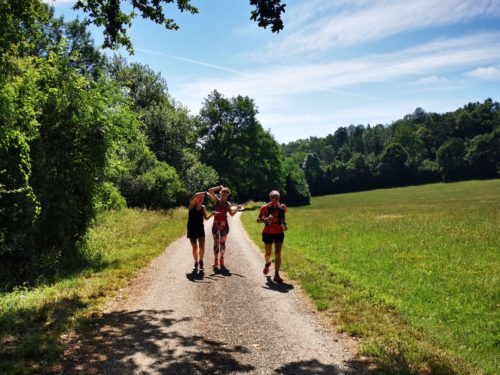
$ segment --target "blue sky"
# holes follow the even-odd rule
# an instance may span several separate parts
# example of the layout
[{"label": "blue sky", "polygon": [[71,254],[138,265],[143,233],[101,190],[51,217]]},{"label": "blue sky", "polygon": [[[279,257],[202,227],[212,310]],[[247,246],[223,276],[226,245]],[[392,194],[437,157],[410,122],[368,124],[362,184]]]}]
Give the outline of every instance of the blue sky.
[{"label": "blue sky", "polygon": [[[265,129],[269,129],[280,143],[313,136],[325,136],[339,127],[354,124],[389,124],[420,107],[427,111],[440,113],[454,110],[469,102],[483,101],[487,98],[500,101],[500,0],[283,0],[287,5],[284,17],[285,29],[277,35],[260,28],[249,19],[251,8],[248,0],[192,0],[201,13],[195,15],[179,13],[172,4],[164,7],[181,28],[177,31],[169,31],[156,24],[137,18],[129,31],[136,53],[127,60],[146,64],[166,78],[171,96],[197,114],[209,92],[216,89],[227,97],[242,95],[252,97],[259,109],[258,119]],[[70,0],[45,0],[56,7],[56,14],[69,19],[76,16]],[[97,44],[102,42],[101,29],[91,28],[92,33]]]}]

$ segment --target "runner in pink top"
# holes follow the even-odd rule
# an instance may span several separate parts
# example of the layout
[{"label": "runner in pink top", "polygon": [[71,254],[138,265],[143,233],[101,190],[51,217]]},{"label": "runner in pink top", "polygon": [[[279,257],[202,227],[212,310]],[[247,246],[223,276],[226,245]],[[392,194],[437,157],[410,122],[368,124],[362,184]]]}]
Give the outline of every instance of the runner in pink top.
[{"label": "runner in pink top", "polygon": [[[229,231],[227,212],[233,217],[240,208],[243,206],[239,205],[234,209],[231,204],[227,199],[230,193],[230,189],[221,185],[217,187],[209,189],[208,193],[214,201],[214,210],[215,214],[212,229],[212,233],[214,240],[214,259],[213,268],[217,273],[219,264],[220,264],[220,270],[225,271],[224,255],[226,247],[226,242]],[[214,191],[220,191],[220,196],[216,195]]]}]

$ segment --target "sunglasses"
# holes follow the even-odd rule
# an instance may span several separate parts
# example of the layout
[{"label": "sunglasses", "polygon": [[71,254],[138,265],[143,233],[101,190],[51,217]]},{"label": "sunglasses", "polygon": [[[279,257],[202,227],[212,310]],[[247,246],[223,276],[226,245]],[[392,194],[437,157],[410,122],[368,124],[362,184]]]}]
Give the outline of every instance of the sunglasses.
[{"label": "sunglasses", "polygon": [[276,195],[274,195],[270,197],[272,198],[270,199],[277,199],[280,197]]}]

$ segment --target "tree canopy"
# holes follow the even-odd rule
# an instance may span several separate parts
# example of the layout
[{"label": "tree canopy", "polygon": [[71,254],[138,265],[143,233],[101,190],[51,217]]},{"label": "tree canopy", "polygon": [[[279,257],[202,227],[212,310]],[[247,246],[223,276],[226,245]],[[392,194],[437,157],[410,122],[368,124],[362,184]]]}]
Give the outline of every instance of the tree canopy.
[{"label": "tree canopy", "polygon": [[[176,30],[180,27],[173,18],[169,17],[164,9],[165,5],[173,4],[182,12],[188,12],[192,14],[198,13],[198,8],[194,6],[190,0],[130,0],[126,1],[118,0],[113,1],[105,0],[78,0],[75,4],[74,8],[83,10],[89,18],[88,22],[104,28],[104,40],[103,47],[116,48],[122,46],[126,47],[130,52],[134,50],[126,30],[131,26],[133,19],[139,15],[156,23],[162,25],[169,30]],[[250,0],[250,4],[255,8],[251,11],[250,19],[258,23],[259,27],[266,28],[271,25],[271,32],[280,32],[283,28],[283,23],[281,16],[285,11],[285,4],[281,4],[281,0]],[[132,8],[128,13],[123,10],[127,5]]]}]

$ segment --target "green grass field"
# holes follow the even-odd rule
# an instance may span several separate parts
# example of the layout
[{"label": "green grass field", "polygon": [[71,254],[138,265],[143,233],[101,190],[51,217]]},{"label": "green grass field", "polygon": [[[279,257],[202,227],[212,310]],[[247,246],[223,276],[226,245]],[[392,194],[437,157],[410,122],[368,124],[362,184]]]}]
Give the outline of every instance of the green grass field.
[{"label": "green grass field", "polygon": [[[428,185],[312,198],[310,207],[289,208],[287,219],[289,227],[284,246],[283,267],[290,277],[299,281],[316,302],[318,309],[325,310],[335,324],[351,334],[363,337],[363,352],[376,359],[382,371],[390,373],[500,373],[500,180]],[[259,245],[262,227],[254,222],[258,211],[251,211],[243,214],[243,221],[253,240]]]},{"label": "green grass field", "polygon": [[83,326],[98,314],[103,303],[111,297],[117,289],[124,287],[135,272],[161,253],[169,243],[178,238],[185,232],[186,218],[186,209],[180,209],[162,212],[125,209],[120,211],[106,213],[97,226],[90,231],[84,249],[86,254],[87,264],[77,272],[51,285],[42,285],[33,289],[19,289],[11,293],[0,294],[0,374],[60,373],[60,361],[64,347],[65,334]]}]

